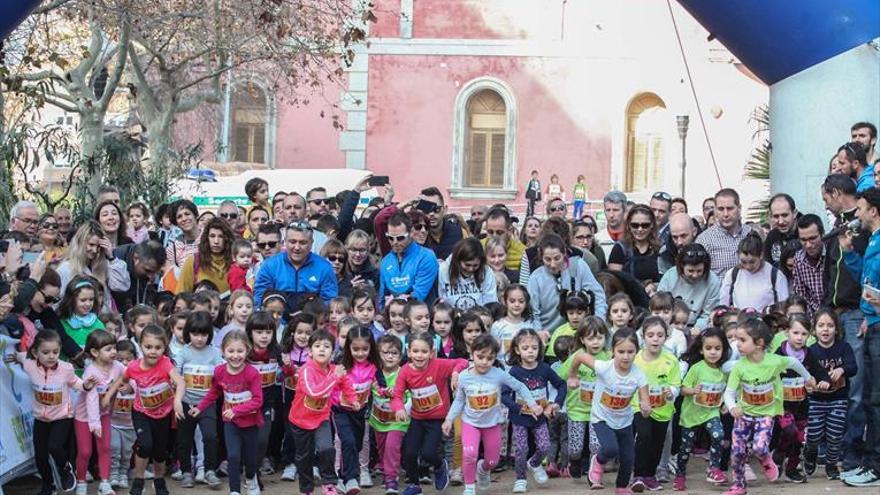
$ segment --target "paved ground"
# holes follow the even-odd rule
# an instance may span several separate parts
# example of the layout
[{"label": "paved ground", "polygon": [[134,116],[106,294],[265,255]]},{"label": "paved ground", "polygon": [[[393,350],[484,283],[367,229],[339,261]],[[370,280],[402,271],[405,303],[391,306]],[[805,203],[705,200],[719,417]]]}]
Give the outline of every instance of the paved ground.
[{"label": "paved ground", "polygon": [[[824,478],[822,467],[806,484],[785,483],[781,480],[771,484],[763,480],[751,483],[749,492],[753,494],[795,495],[817,495],[821,494],[850,495],[880,495],[880,488],[851,488],[838,481],[829,481]],[[536,495],[579,495],[613,493],[612,487],[593,492],[588,490],[585,480],[553,479],[544,487],[539,487],[530,479],[529,493]],[[696,475],[705,471],[705,461],[698,458],[691,461],[693,475],[689,479],[688,493],[720,495],[725,489],[712,486]],[[265,495],[298,495],[298,483],[280,481],[278,474],[265,478]],[[13,482],[4,486],[5,495],[28,495],[38,492],[38,479],[31,477]],[[509,470],[493,476],[493,483],[488,495],[505,495],[510,493],[514,477],[513,472]],[[173,495],[210,495],[227,493],[226,487],[220,491],[212,491],[202,485],[192,489],[182,489],[173,481],[169,480],[169,486]],[[384,490],[376,487],[362,491],[365,495],[384,495]],[[445,491],[446,495],[459,495],[463,488],[451,486]],[[615,473],[606,473],[605,480],[606,486],[613,486]],[[433,487],[423,486],[425,495],[435,495]],[[89,494],[95,494],[98,486],[94,483],[89,485]],[[665,485],[667,493],[672,493],[671,483]],[[144,494],[154,495],[150,487]],[[120,490],[119,495],[125,495],[128,491]],[[753,465],[755,469],[760,475],[759,466]]]}]

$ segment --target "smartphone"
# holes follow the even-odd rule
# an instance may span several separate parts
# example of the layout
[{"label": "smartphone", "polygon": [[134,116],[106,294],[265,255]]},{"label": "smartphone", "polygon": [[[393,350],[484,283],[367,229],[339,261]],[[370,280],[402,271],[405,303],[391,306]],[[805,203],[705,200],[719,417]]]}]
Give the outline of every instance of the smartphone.
[{"label": "smartphone", "polygon": [[378,187],[387,185],[390,183],[389,176],[371,176],[368,180],[368,185],[372,187]]},{"label": "smartphone", "polygon": [[40,253],[34,252],[22,252],[22,262],[28,264],[33,264],[39,259]]},{"label": "smartphone", "polygon": [[423,212],[427,214],[433,213],[441,207],[436,203],[422,199],[420,199],[416,205],[416,209]]}]

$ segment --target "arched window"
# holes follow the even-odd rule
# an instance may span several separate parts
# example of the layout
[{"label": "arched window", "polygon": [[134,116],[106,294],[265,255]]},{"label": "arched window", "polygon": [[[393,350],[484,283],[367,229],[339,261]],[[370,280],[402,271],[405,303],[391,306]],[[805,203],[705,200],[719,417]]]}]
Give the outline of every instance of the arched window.
[{"label": "arched window", "polygon": [[263,89],[254,84],[245,83],[235,87],[232,94],[232,115],[230,143],[232,160],[253,163],[267,163],[266,151],[268,118],[269,117],[267,95]]},{"label": "arched window", "polygon": [[472,96],[467,105],[467,115],[468,135],[464,178],[466,187],[478,187],[501,188],[504,183],[504,160],[506,137],[506,106],[500,95],[491,89],[485,89]]},{"label": "arched window", "polygon": [[643,93],[634,98],[627,109],[627,155],[625,181],[625,187],[627,191],[636,191],[653,190],[659,187],[664,181],[663,177],[664,163],[664,138],[670,125],[665,103],[656,95],[652,93]]}]

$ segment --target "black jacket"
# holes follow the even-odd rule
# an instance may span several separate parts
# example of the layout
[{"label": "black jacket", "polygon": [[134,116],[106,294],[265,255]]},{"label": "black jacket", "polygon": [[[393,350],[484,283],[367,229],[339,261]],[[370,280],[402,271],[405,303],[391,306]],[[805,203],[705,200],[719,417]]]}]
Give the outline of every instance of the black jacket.
[{"label": "black jacket", "polygon": [[129,290],[124,292],[110,291],[120,314],[124,315],[129,309],[138,304],[145,304],[151,306],[155,305],[157,290],[157,286],[154,280],[145,277],[141,277],[136,274],[135,270],[133,256],[137,244],[128,244],[117,247],[113,252],[116,257],[125,261],[131,282]]}]

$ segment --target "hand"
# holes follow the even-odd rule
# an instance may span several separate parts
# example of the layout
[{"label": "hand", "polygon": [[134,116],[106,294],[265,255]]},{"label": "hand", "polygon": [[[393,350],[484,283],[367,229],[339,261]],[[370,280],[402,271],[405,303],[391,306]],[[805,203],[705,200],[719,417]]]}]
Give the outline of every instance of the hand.
[{"label": "hand", "polygon": [[448,420],[446,420],[441,424],[441,429],[443,433],[446,437],[448,437],[452,436],[453,425],[452,421]]},{"label": "hand", "polygon": [[545,416],[549,419],[550,419],[554,418],[558,409],[558,404],[554,403],[549,403],[545,409],[544,407],[544,416]]},{"label": "hand", "polygon": [[665,393],[666,399],[670,401],[674,399],[674,395],[671,389],[672,388],[665,388]]},{"label": "hand", "polygon": [[[83,385],[84,390],[91,391],[89,390],[95,389],[94,388],[98,382],[98,378],[95,376],[90,376],[90,377],[86,379]],[[88,385],[88,387],[85,386]]]},{"label": "hand", "polygon": [[866,320],[863,319],[860,326],[858,336],[859,338],[863,338],[866,335],[868,327]]},{"label": "hand", "polygon": [[289,354],[285,353],[282,353],[282,361],[284,366],[290,366],[291,362],[291,360]]},{"label": "hand", "polygon": [[697,384],[693,389],[693,395],[697,395],[701,393],[702,391],[702,384]]},{"label": "hand", "polygon": [[569,389],[576,389],[580,387],[580,382],[579,378],[575,377],[569,377],[567,380],[567,385]]},{"label": "hand", "polygon": [[541,330],[537,332],[537,334],[542,342],[542,343],[546,345],[549,341],[551,336],[550,334],[551,333],[546,330]]},{"label": "hand", "polygon": [[359,182],[355,185],[354,190],[359,193],[362,193],[370,189],[369,181],[373,176],[373,174],[368,174]]},{"label": "hand", "polygon": [[339,365],[336,365],[334,370],[335,374],[338,378],[342,378],[346,374],[346,370],[343,366]]},{"label": "hand", "polygon": [[30,278],[35,281],[39,282],[42,276],[45,272],[47,264],[43,256],[39,256],[36,262],[32,263],[30,269]]},{"label": "hand", "polygon": [[110,407],[111,403],[111,397],[108,393],[101,399],[100,403],[102,409],[107,409]]},{"label": "hand", "polygon": [[223,411],[223,418],[227,420],[228,421],[232,421],[235,416],[234,410],[230,408]]},{"label": "hand", "polygon": [[730,410],[730,414],[735,418],[740,418],[743,416],[743,412],[741,408],[739,407],[735,407]]},{"label": "hand", "polygon": [[835,368],[829,375],[830,378],[832,382],[835,382],[839,380],[844,374],[844,369],[842,368]]},{"label": "hand", "polygon": [[872,306],[876,308],[880,308],[880,299],[871,292],[865,289],[862,294],[863,299],[867,302]]},{"label": "hand", "polygon": [[367,281],[360,275],[357,275],[352,278],[350,282],[353,288],[360,288],[366,285]]},{"label": "hand", "polygon": [[394,197],[395,193],[393,186],[389,183],[384,186],[385,193],[384,196],[384,201],[386,205],[391,203]]},{"label": "hand", "polygon": [[101,426],[98,426],[93,429],[91,429],[91,433],[97,438],[101,438],[102,433],[102,429]]},{"label": "hand", "polygon": [[407,414],[405,410],[400,410],[395,413],[395,418],[397,422],[406,422],[407,420]]},{"label": "hand", "polygon": [[459,379],[459,374],[458,372],[454,372],[451,376],[450,381],[451,390],[454,392],[457,388]]},{"label": "hand", "polygon": [[111,243],[109,239],[105,238],[100,238],[98,243],[100,248],[103,252],[105,257],[109,258],[113,258],[113,248]]},{"label": "hand", "polygon": [[183,420],[186,416],[185,411],[184,413],[183,405],[182,401],[175,399],[174,405],[175,415],[179,420]]},{"label": "hand", "polygon": [[852,232],[848,229],[844,230],[838,237],[838,241],[839,245],[844,252],[849,252],[853,250],[852,239]]},{"label": "hand", "polygon": [[529,410],[530,410],[532,414],[531,414],[536,420],[543,414],[544,410],[539,404],[535,404],[531,406],[529,406]]},{"label": "hand", "polygon": [[817,383],[816,387],[817,389],[823,391],[827,391],[830,387],[830,383],[824,380]]},{"label": "hand", "polygon": [[810,378],[806,380],[805,384],[808,390],[810,390],[815,389],[817,385],[816,382],[815,378],[811,377]]},{"label": "hand", "polygon": [[652,409],[649,403],[644,402],[640,402],[639,406],[642,416],[646,418],[650,417],[651,413],[652,413]]},{"label": "hand", "polygon": [[193,406],[192,406],[189,411],[189,415],[192,417],[197,417],[200,413],[201,412],[197,407]]},{"label": "hand", "polygon": [[5,272],[15,275],[18,270],[22,265],[22,249],[20,243],[16,241],[10,240],[4,259],[5,261]]}]

